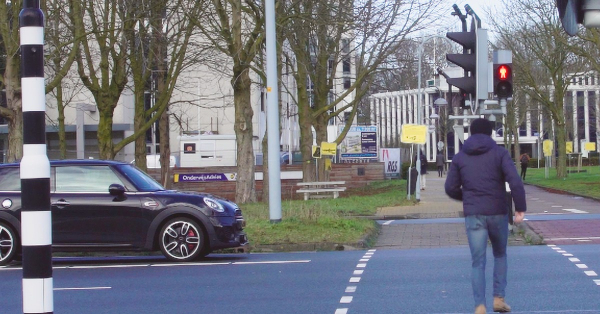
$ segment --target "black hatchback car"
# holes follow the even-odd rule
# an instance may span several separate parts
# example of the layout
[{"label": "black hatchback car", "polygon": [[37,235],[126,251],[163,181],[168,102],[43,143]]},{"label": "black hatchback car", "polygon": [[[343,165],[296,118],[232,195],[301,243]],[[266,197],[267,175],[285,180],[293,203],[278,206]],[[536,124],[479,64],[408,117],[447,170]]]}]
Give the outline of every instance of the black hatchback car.
[{"label": "black hatchback car", "polygon": [[[92,160],[63,160],[51,162],[51,200],[53,251],[161,251],[168,260],[185,262],[204,256],[217,249],[245,246],[248,242],[243,229],[245,221],[238,206],[233,202],[210,194],[167,190],[148,175],[131,164],[114,161]],[[9,263],[20,251],[21,226],[20,221],[21,204],[20,181],[20,168],[18,163],[0,165],[0,266]]]}]

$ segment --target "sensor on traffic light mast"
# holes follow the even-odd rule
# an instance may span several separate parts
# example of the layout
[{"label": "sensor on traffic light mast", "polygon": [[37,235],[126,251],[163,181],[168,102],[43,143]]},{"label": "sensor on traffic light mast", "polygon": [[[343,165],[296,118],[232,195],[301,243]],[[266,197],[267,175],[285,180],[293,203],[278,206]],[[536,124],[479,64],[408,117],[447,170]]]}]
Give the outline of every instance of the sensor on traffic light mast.
[{"label": "sensor on traffic light mast", "polygon": [[512,56],[512,52],[508,50],[498,50],[494,51],[493,60],[493,81],[494,91],[495,95],[499,98],[507,98],[512,97],[513,93],[513,89]]}]

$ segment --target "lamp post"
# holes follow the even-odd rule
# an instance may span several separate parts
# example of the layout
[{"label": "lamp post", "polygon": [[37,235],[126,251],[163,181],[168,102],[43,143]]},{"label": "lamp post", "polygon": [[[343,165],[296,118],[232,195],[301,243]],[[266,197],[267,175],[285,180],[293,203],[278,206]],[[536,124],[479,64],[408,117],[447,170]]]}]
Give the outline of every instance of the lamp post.
[{"label": "lamp post", "polygon": [[[423,49],[424,44],[429,40],[435,38],[442,38],[450,42],[449,39],[444,36],[438,35],[433,35],[424,38],[419,46],[418,51],[418,87],[417,112],[417,124],[422,124],[422,117],[421,112],[422,108],[421,101],[423,91],[422,88],[421,72],[421,68]],[[420,173],[421,164],[420,160],[421,144],[417,144],[417,156],[416,160],[417,176],[417,181],[415,191],[415,199],[420,202],[420,191],[421,171]]]}]

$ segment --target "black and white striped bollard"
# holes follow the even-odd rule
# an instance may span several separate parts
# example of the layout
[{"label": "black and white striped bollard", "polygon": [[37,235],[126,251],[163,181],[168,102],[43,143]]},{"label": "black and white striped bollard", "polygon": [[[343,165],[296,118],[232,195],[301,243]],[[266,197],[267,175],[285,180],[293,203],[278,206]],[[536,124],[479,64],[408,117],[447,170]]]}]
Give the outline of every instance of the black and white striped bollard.
[{"label": "black and white striped bollard", "polygon": [[23,157],[20,164],[21,190],[22,207],[21,212],[21,237],[23,264],[23,313],[53,313],[52,242],[52,235],[50,197],[50,165],[47,155],[45,127],[45,105],[44,58],[43,48],[44,40],[44,16],[40,8],[40,0],[24,0],[22,9],[19,15],[20,27],[22,109],[23,113]]}]

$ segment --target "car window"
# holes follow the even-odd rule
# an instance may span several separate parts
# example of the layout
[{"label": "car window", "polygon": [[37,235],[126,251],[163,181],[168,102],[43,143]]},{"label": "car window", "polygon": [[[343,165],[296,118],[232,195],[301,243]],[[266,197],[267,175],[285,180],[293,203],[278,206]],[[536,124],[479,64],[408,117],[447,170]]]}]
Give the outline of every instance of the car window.
[{"label": "car window", "polygon": [[136,167],[132,165],[128,164],[126,165],[121,165],[117,166],[122,174],[131,182],[132,182],[139,192],[140,191],[147,192],[164,190],[164,187],[147,174],[140,170]]},{"label": "car window", "polygon": [[108,189],[110,185],[115,183],[122,184],[122,182],[109,166],[64,166],[55,168],[55,186],[57,192],[99,192],[108,193]]},{"label": "car window", "polygon": [[21,184],[20,179],[20,169],[17,167],[8,167],[4,168],[0,168],[0,191],[20,191]]}]

